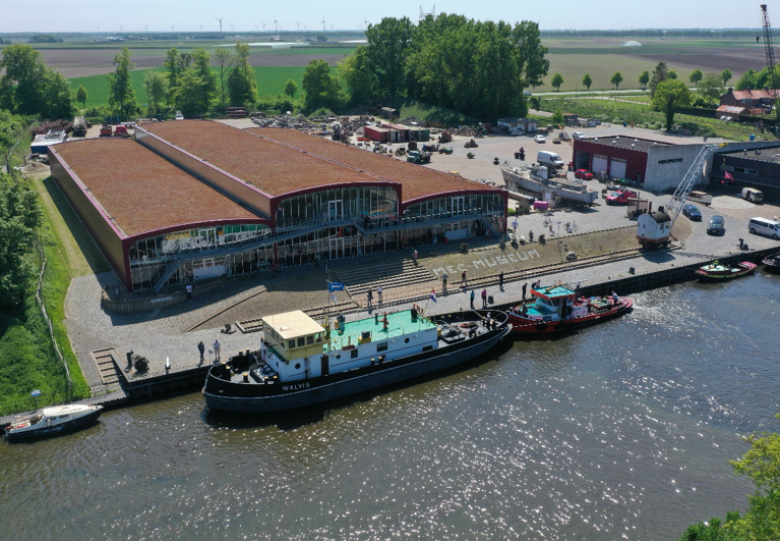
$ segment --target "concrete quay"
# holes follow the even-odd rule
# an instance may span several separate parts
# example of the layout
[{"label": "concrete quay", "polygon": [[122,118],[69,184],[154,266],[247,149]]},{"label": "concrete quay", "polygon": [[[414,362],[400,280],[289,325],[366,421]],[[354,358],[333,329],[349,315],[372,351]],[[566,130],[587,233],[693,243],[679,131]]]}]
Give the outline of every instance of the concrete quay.
[{"label": "concrete quay", "polygon": [[[219,340],[223,360],[241,350],[259,348],[259,333],[220,333],[225,323],[235,323],[298,308],[319,316],[345,313],[350,320],[373,314],[373,310],[396,310],[427,303],[429,312],[438,313],[468,309],[471,289],[475,289],[477,306],[481,306],[481,289],[486,289],[496,309],[518,303],[522,296],[522,285],[535,281],[580,283],[583,293],[590,294],[657,286],[666,282],[692,278],[692,269],[716,258],[754,258],[758,254],[780,250],[780,242],[747,233],[747,221],[752,215],[771,216],[780,214],[780,208],[768,204],[757,206],[730,195],[715,196],[711,208],[700,207],[704,216],[700,224],[680,216],[673,232],[679,240],[674,249],[651,252],[640,251],[633,236],[636,222],[627,219],[625,207],[600,206],[568,212],[556,211],[552,216],[554,235],[543,224],[548,216],[535,214],[518,217],[518,236],[547,231],[547,243],[508,244],[502,251],[496,239],[472,239],[467,253],[461,253],[454,244],[419,247],[419,268],[410,273],[411,250],[386,253],[376,256],[334,261],[315,270],[313,266],[288,268],[274,279],[267,273],[226,283],[223,287],[199,294],[197,284],[193,301],[142,313],[122,314],[106,311],[101,305],[101,294],[117,280],[111,273],[74,278],[66,299],[67,328],[81,368],[93,389],[115,402],[118,396],[150,396],[160,392],[197,388],[215,357],[214,342]],[[147,373],[124,372],[126,352],[131,350],[148,358],[151,367]],[[707,221],[716,213],[726,217],[726,234],[715,238],[705,233]],[[336,307],[327,291],[327,280],[344,281],[347,290],[336,292]],[[664,205],[669,196],[642,193],[656,205]],[[564,223],[575,221],[580,229],[572,235],[565,232]],[[604,242],[614,249],[614,257],[593,257],[599,253],[604,256]],[[366,289],[373,288],[375,305],[367,307]],[[578,251],[578,261],[566,262],[566,251]],[[205,359],[201,362],[196,345],[201,341],[205,344]],[[462,268],[467,270],[469,286],[460,286]],[[383,302],[379,304],[375,286],[383,285]],[[749,244],[747,252],[738,248],[740,237]],[[498,274],[505,272],[504,288],[498,287]],[[443,273],[449,274],[447,291],[443,287]],[[428,301],[432,289],[436,292],[437,302]]]}]

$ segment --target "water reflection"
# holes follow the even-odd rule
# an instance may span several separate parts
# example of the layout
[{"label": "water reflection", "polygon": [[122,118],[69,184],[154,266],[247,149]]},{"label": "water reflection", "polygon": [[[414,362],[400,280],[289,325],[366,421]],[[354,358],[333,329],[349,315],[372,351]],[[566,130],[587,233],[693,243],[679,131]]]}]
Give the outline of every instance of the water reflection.
[{"label": "water reflection", "polygon": [[732,474],[726,460],[740,456],[746,448],[739,435],[774,427],[778,373],[774,335],[778,312],[775,277],[758,276],[730,284],[710,286],[684,285],[639,294],[633,314],[560,340],[508,344],[505,349],[446,375],[280,416],[239,415],[208,412],[199,392],[105,413],[97,425],[77,434],[27,445],[0,445],[0,509],[4,515],[24,518],[3,524],[7,538],[80,540],[114,538],[151,539],[330,539],[367,540],[406,537],[425,539],[677,539],[687,523],[743,507],[752,485]]}]

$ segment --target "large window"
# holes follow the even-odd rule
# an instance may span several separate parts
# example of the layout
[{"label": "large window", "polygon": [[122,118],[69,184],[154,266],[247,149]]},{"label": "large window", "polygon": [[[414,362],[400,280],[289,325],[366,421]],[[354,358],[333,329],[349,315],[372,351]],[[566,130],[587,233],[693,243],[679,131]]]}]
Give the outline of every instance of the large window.
[{"label": "large window", "polygon": [[277,227],[281,229],[295,227],[314,222],[326,223],[330,221],[352,220],[364,216],[373,216],[377,214],[398,214],[398,202],[397,193],[394,188],[379,186],[373,187],[359,186],[318,191],[288,198],[282,201],[277,211]]}]

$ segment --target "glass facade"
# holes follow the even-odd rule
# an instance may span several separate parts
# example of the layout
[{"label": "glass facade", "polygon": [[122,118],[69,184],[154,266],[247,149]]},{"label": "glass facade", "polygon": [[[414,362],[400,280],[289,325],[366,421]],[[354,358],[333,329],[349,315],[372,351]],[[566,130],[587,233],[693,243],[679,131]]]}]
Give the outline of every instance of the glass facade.
[{"label": "glass facade", "polygon": [[370,216],[380,213],[398,215],[398,199],[396,189],[389,187],[375,186],[363,187],[347,187],[313,192],[283,200],[279,206],[276,217],[277,229],[283,230],[305,224],[319,221],[325,224],[329,221],[336,221],[356,219],[362,216]]},{"label": "glass facade", "polygon": [[240,275],[269,269],[274,261],[281,267],[311,264],[350,257],[380,253],[397,249],[489,235],[491,231],[502,233],[504,228],[505,199],[498,193],[472,194],[442,197],[410,205],[399,218],[397,194],[393,188],[379,186],[332,189],[293,197],[282,201],[277,214],[278,227],[274,233],[265,225],[250,224],[203,227],[161,235],[137,241],[130,248],[130,271],[134,290],[153,287],[179,254],[199,254],[180,263],[167,283],[182,283],[207,277]]},{"label": "glass facade", "polygon": [[[172,283],[180,283],[198,275],[207,275],[211,272],[218,272],[222,266],[225,270],[231,266],[245,267],[243,256],[238,263],[229,260],[240,256],[222,256],[209,257],[209,252],[214,252],[226,248],[237,248],[244,244],[255,243],[270,234],[271,230],[268,226],[260,224],[242,224],[198,228],[164,234],[139,240],[132,244],[129,251],[131,277],[134,289],[151,287],[173,261],[178,254],[203,253],[203,260],[184,262],[171,279]],[[269,248],[251,251],[257,253],[255,257],[266,256]],[[211,267],[213,270],[202,270]]]},{"label": "glass facade", "polygon": [[460,196],[452,196],[428,200],[408,206],[403,215],[403,219],[414,218],[420,221],[434,220],[461,215],[473,215],[478,214],[487,218],[496,216],[503,217],[505,209],[505,199],[499,194],[487,193],[489,194],[468,194]]}]

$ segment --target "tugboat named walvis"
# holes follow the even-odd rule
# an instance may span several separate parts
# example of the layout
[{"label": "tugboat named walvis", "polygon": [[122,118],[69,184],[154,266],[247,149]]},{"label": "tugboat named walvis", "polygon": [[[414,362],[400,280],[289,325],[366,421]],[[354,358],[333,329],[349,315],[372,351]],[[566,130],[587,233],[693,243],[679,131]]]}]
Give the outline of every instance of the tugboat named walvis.
[{"label": "tugboat named walvis", "polygon": [[506,312],[477,310],[426,317],[418,306],[410,310],[381,314],[377,312],[370,318],[348,322],[340,315],[332,331],[328,322],[323,326],[300,310],[263,318],[262,346],[258,352],[244,352],[209,370],[203,391],[208,408],[239,412],[270,412],[294,409],[321,403],[444,370],[473,359],[486,352],[507,336],[511,329]]}]

